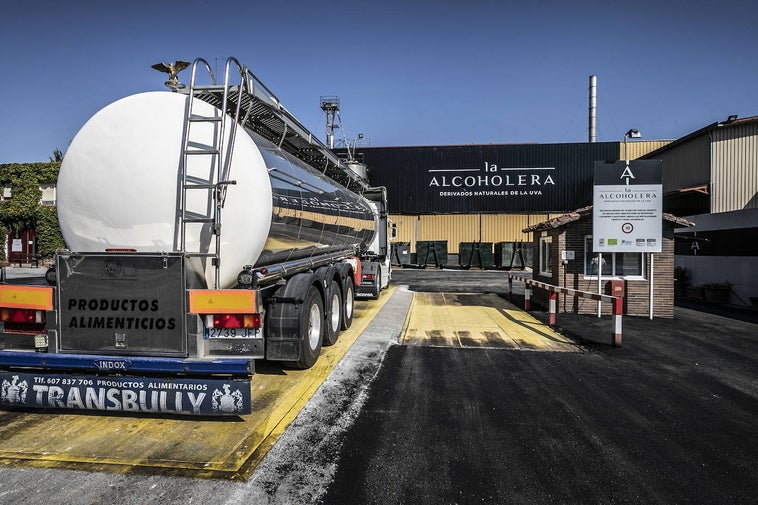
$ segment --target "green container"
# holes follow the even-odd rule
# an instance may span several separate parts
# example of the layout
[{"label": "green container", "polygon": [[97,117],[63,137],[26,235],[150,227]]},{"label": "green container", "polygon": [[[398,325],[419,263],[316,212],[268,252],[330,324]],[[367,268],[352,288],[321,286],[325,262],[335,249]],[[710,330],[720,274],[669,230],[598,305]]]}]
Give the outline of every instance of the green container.
[{"label": "green container", "polygon": [[533,242],[521,242],[522,253],[524,260],[524,268],[534,268],[533,261]]},{"label": "green container", "polygon": [[532,244],[529,242],[497,242],[494,247],[495,253],[495,264],[498,268],[509,269],[524,269],[531,265],[532,257]]},{"label": "green container", "polygon": [[447,241],[417,241],[416,244],[417,264],[422,267],[431,266],[442,268],[447,265],[448,258],[447,249]]},{"label": "green container", "polygon": [[398,265],[400,266],[407,265],[411,264],[410,243],[408,242],[400,242],[396,243],[392,243],[391,263],[394,265]]},{"label": "green container", "polygon": [[459,245],[459,265],[463,268],[477,267],[480,268],[494,268],[493,243],[489,242],[461,242]]},{"label": "green container", "polygon": [[499,242],[494,244],[494,262],[496,267],[508,269],[512,268],[514,260],[514,256],[518,256],[516,249],[516,243],[512,242]]}]

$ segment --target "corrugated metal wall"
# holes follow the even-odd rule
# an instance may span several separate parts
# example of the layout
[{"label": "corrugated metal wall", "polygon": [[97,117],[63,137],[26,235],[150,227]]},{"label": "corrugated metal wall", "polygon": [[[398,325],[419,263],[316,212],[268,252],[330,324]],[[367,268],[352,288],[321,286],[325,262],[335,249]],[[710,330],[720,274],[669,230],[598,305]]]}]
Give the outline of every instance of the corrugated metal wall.
[{"label": "corrugated metal wall", "polygon": [[654,156],[655,159],[663,160],[663,189],[664,193],[675,190],[710,184],[710,149],[711,143],[708,135],[702,135],[683,144]]},{"label": "corrugated metal wall", "polygon": [[711,166],[712,170],[711,203],[711,213],[724,212],[749,208],[758,208],[758,124],[740,125],[712,130]]},{"label": "corrugated metal wall", "polygon": [[448,242],[448,253],[457,254],[460,242],[472,242],[477,241],[488,242],[531,241],[531,234],[525,234],[520,231],[528,226],[550,219],[550,214],[450,214],[448,215],[389,215],[392,222],[396,223],[398,234],[395,242],[410,242],[411,252],[415,252],[416,241],[444,240]]},{"label": "corrugated metal wall", "polygon": [[[671,143],[671,140],[653,140],[651,141],[628,141],[626,150],[630,160],[636,159],[648,153],[665,146]],[[624,144],[622,141],[619,146],[619,160],[625,160],[625,151]]]}]

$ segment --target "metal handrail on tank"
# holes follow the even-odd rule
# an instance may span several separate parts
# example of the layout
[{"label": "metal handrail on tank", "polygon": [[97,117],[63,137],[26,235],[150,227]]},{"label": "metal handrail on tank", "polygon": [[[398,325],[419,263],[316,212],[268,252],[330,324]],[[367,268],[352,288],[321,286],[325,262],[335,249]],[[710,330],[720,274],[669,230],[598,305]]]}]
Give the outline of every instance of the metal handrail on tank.
[{"label": "metal handrail on tank", "polygon": [[[196,95],[196,91],[207,87],[197,85],[197,67],[202,64],[208,73],[213,87],[217,86],[215,77],[207,61],[198,57],[193,63],[187,102],[185,109],[185,126],[183,131],[182,142],[180,205],[180,250],[185,254],[193,256],[211,257],[214,270],[214,287],[219,288],[221,252],[221,213],[227,185],[236,183],[228,179],[239,117],[241,100],[237,100],[235,111],[229,132],[229,139],[224,146],[228,117],[226,112],[231,86],[229,80],[230,65],[235,62],[240,72],[240,82],[237,86],[238,94],[243,90],[244,74],[242,67],[236,59],[231,58],[226,61],[221,113],[220,117],[200,118],[193,117],[193,99]],[[187,252],[186,247],[186,226],[188,222],[213,222],[211,231],[214,236],[214,252]],[[188,184],[187,159],[188,154],[207,154],[213,156],[212,167],[215,181],[208,180],[205,184]],[[194,121],[203,121],[220,123],[214,137],[212,149],[196,151],[189,151],[190,135],[190,124]],[[207,212],[212,212],[213,216],[191,220],[187,214],[187,190],[194,187],[207,190],[209,194]]]},{"label": "metal handrail on tank", "polygon": [[[237,125],[239,121],[242,100],[237,99],[235,108],[234,121],[230,130],[229,139],[223,167],[223,171],[219,175],[220,182],[228,179],[231,166],[231,161],[235,144]],[[229,81],[230,66],[233,62],[237,66],[240,76],[240,82],[238,85],[238,92],[240,95],[243,91],[243,87],[246,83],[243,67],[236,58],[228,57],[225,64],[224,85],[224,95],[222,101],[222,111],[226,112],[228,103],[230,86]],[[221,202],[222,206],[226,191],[222,186]],[[227,114],[223,114],[222,129],[227,117]]]},{"label": "metal handrail on tank", "polygon": [[[346,167],[342,160],[329,149],[301,123],[292,114],[281,102],[276,94],[267,87],[248,67],[244,66],[244,76],[246,81],[248,93],[253,97],[265,103],[279,113],[286,130],[277,144],[280,149],[287,133],[292,132],[301,138],[306,139],[310,147],[318,151],[325,160],[325,165],[320,170],[325,173],[331,164],[340,168],[349,179],[359,183],[364,190],[368,185],[367,181],[355,176],[353,171]],[[247,116],[241,124],[246,124]]]},{"label": "metal handrail on tank", "polygon": [[[339,158],[335,155],[316,137],[301,123],[292,114],[280,101],[276,95],[246,66],[247,77],[253,83],[248,83],[248,87],[258,99],[266,99],[270,104],[275,106],[287,119],[292,125],[297,134],[304,138],[307,138],[309,143],[321,151],[323,151],[324,156],[331,159],[335,165],[341,165]],[[256,84],[266,93],[261,96],[255,93]]]},{"label": "metal handrail on tank", "polygon": [[[225,200],[227,185],[236,183],[232,180],[231,164],[234,153],[237,128],[241,126],[248,134],[270,143],[284,154],[291,155],[327,176],[349,187],[359,185],[358,193],[368,188],[368,181],[354,172],[291,114],[272,91],[249,69],[232,56],[225,61],[223,83],[218,85],[208,62],[201,58],[194,59],[190,85],[184,93],[189,95],[185,113],[185,127],[183,135],[181,214],[182,223],[181,250],[189,256],[211,258],[215,269],[215,283],[217,288],[220,276],[221,248],[221,215]],[[215,155],[211,179],[187,180],[187,154],[212,154],[210,148],[203,153],[188,152],[190,123],[197,121],[213,121],[220,126],[214,130]],[[201,246],[199,252],[186,252],[186,222],[212,222],[215,252],[210,252],[209,245]],[[209,188],[213,188],[208,197],[208,213],[198,218],[187,218],[187,188]],[[218,116],[207,118],[192,116],[192,104],[195,97],[219,110]],[[203,86],[197,84],[197,73],[200,68],[206,68],[212,84]],[[324,193],[321,189],[301,180],[287,181],[310,188],[317,193]],[[291,178],[285,173],[269,173],[272,178]],[[239,83],[235,80],[234,72],[239,72]]]},{"label": "metal handrail on tank", "polygon": [[[229,115],[234,115],[237,123],[246,129],[260,135],[277,147],[307,163],[317,170],[349,187],[357,183],[359,192],[368,187],[368,181],[353,171],[292,115],[273,92],[246,66],[242,65],[235,57],[229,57],[226,62],[225,71],[227,75],[231,66],[235,65],[241,73],[241,84],[238,95],[227,94],[227,101],[222,103],[221,89],[228,90],[228,76],[224,86],[210,86],[201,93],[196,94],[196,98],[205,101],[218,108],[222,108],[224,114],[232,112],[223,108],[229,106],[229,100],[236,101],[233,105],[236,110]],[[241,107],[247,107],[244,117],[240,117]],[[199,57],[195,62],[206,62]]]},{"label": "metal handrail on tank", "polygon": [[[178,196],[177,200],[179,204],[178,215],[179,241],[175,248],[182,252],[186,252],[186,228],[187,214],[186,210],[187,196],[187,159],[186,154],[189,142],[189,127],[187,122],[191,115],[192,111],[192,100],[188,99],[185,106],[185,125],[182,137],[182,154],[180,160],[180,173],[178,179]],[[196,58],[191,67],[191,75],[188,95],[191,99],[194,93],[198,65],[202,63],[205,67],[211,79],[212,84],[216,85],[215,77],[211,68],[207,61],[201,58]]]}]

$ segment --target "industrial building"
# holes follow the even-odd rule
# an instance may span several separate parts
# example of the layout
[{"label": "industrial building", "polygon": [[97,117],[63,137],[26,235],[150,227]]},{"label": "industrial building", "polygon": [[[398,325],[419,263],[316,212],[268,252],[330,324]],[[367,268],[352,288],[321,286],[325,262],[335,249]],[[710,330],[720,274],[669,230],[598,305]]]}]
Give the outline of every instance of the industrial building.
[{"label": "industrial building", "polygon": [[647,159],[659,159],[663,161],[664,211],[685,217],[695,225],[690,228],[676,230],[676,266],[684,269],[689,296],[698,298],[707,296],[705,288],[721,287],[725,295],[724,301],[734,306],[754,306],[758,310],[758,227],[758,116],[741,118],[735,115],[709,125],[643,156]]},{"label": "industrial building", "polygon": [[488,244],[532,242],[530,231],[537,225],[584,208],[592,203],[593,163],[598,160],[659,159],[663,162],[664,211],[673,218],[682,217],[696,226],[677,228],[675,235],[676,265],[687,270],[689,284],[695,287],[718,283],[730,286],[729,304],[748,306],[758,300],[758,285],[754,280],[758,271],[758,224],[758,117],[739,118],[730,115],[726,120],[712,123],[677,140],[627,141],[556,144],[506,144],[398,147],[364,147],[357,150],[357,158],[367,165],[370,184],[387,186],[392,221],[397,224],[397,243],[408,243],[411,263],[417,261],[417,245],[426,247],[430,241],[445,243],[448,264],[460,263],[460,244],[484,242]]},{"label": "industrial building", "polygon": [[387,186],[391,220],[397,225],[397,242],[409,244],[411,255],[416,253],[416,243],[429,241],[446,242],[450,264],[458,263],[460,243],[530,242],[532,236],[522,231],[527,227],[592,203],[593,163],[598,160],[617,161],[627,156],[634,159],[669,144],[667,140],[651,141],[566,143],[562,144],[505,144],[405,147],[366,147],[358,150],[358,158],[368,166],[368,175],[371,185]]},{"label": "industrial building", "polygon": [[750,208],[758,208],[758,116],[740,119],[736,116],[730,116],[726,121],[716,122],[639,157],[643,159],[659,159],[663,161],[663,188],[665,193],[664,210],[680,216],[727,212]]}]

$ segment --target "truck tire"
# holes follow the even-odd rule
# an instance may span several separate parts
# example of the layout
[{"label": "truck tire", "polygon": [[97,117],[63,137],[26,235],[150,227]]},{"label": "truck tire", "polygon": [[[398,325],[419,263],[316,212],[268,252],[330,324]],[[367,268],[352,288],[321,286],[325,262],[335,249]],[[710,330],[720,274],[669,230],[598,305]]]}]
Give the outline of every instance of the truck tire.
[{"label": "truck tire", "polygon": [[300,358],[298,361],[289,363],[294,367],[302,369],[307,369],[313,366],[319,357],[322,345],[324,320],[324,306],[321,294],[316,286],[310,286],[304,299],[303,306],[299,314],[298,324],[300,339]]},{"label": "truck tire", "polygon": [[354,283],[351,275],[348,275],[345,279],[344,283],[343,298],[343,307],[341,323],[341,328],[346,331],[351,325],[353,320],[355,292]]},{"label": "truck tire", "polygon": [[325,325],[323,341],[323,346],[329,346],[334,345],[337,341],[342,327],[343,311],[344,307],[342,297],[342,293],[337,278],[332,278],[327,288],[326,294],[325,313]]},{"label": "truck tire", "polygon": [[381,269],[379,268],[375,277],[375,284],[373,288],[372,297],[372,299],[378,299],[380,295],[381,289],[381,284],[382,280],[381,273]]}]

